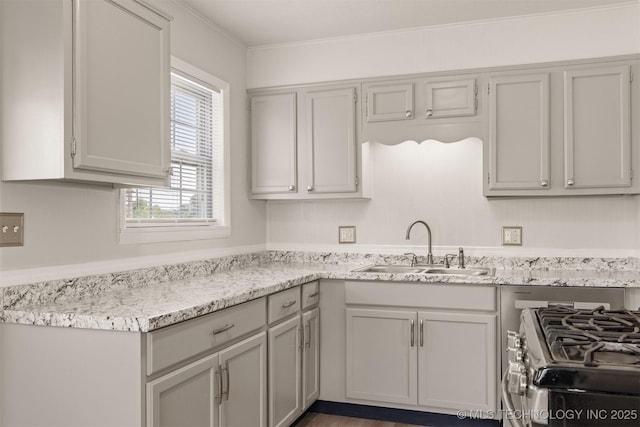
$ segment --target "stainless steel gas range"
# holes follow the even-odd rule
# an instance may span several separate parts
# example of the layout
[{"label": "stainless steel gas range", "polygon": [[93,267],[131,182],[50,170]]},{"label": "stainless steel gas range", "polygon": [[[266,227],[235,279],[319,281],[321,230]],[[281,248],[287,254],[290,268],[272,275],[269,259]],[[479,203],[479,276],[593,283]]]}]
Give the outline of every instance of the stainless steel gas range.
[{"label": "stainless steel gas range", "polygon": [[519,333],[508,332],[508,366],[503,377],[503,394],[505,426],[536,426],[589,427],[612,426],[619,427],[640,425],[640,311],[592,309],[578,309],[561,306],[522,310]]}]

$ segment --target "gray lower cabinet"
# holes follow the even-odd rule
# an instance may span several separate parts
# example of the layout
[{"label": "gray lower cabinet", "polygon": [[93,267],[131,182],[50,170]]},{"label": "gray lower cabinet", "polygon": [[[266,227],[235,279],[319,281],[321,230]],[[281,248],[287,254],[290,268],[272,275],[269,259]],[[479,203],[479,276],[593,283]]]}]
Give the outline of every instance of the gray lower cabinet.
[{"label": "gray lower cabinet", "polygon": [[205,357],[184,367],[169,373],[147,384],[147,426],[153,427],[203,426],[212,427],[235,426],[267,426],[266,407],[267,377],[266,354],[266,333],[262,332],[216,353]]},{"label": "gray lower cabinet", "polygon": [[289,426],[302,412],[301,390],[302,359],[301,354],[301,321],[299,315],[269,329],[269,427]]},{"label": "gray lower cabinet", "polygon": [[268,296],[268,317],[270,326],[268,330],[269,384],[269,427],[289,426],[319,397],[320,373],[320,312],[317,306],[319,301],[319,282],[315,281]]},{"label": "gray lower cabinet", "polygon": [[345,287],[346,319],[345,371],[346,375],[345,401],[349,402],[441,413],[454,414],[461,410],[474,411],[486,418],[494,417],[497,412],[498,381],[497,336],[497,297],[495,288],[475,285],[421,285],[397,283],[347,282]]}]

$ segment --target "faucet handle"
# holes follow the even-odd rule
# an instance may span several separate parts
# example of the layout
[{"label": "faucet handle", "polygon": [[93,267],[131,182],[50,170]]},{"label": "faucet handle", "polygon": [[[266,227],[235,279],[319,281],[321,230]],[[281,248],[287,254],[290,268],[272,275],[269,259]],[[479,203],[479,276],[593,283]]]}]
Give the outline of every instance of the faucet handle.
[{"label": "faucet handle", "polygon": [[404,253],[405,256],[411,256],[411,267],[415,266],[417,263],[417,255],[414,253],[408,252],[410,253]]},{"label": "faucet handle", "polygon": [[459,247],[458,252],[458,256],[459,268],[463,269],[465,268],[464,251],[462,247]]},{"label": "faucet handle", "polygon": [[444,257],[444,264],[445,268],[450,268],[450,258],[454,258],[458,255],[452,254],[445,254]]}]

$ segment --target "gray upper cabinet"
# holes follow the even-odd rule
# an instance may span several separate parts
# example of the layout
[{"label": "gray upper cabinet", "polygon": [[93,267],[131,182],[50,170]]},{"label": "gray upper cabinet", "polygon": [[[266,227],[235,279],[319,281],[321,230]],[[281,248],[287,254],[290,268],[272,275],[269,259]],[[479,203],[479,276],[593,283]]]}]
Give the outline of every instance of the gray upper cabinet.
[{"label": "gray upper cabinet", "polygon": [[426,103],[425,118],[430,119],[471,116],[476,115],[477,103],[477,94],[476,79],[470,78],[471,79],[432,82],[427,80],[424,84]]},{"label": "gray upper cabinet", "polygon": [[365,86],[366,95],[366,123],[399,120],[412,120],[414,117],[414,82],[406,82],[404,83],[374,84]]},{"label": "gray upper cabinet", "polygon": [[296,192],[297,188],[297,115],[296,92],[254,96],[251,100],[252,119],[251,124],[252,176],[252,194]]},{"label": "gray upper cabinet", "polygon": [[170,74],[169,19],[133,0],[65,0],[49,1],[3,2],[2,42],[3,88],[2,100],[3,106],[3,180],[67,180],[162,186],[168,185],[170,159],[169,122]]},{"label": "gray upper cabinet", "polygon": [[482,137],[482,123],[478,113],[480,104],[477,90],[478,76],[474,75],[438,75],[409,79],[367,82],[362,85],[366,97],[362,112],[363,119],[362,140],[387,144],[396,144],[408,140],[419,142],[429,139],[433,139],[445,142],[457,141],[468,137]]},{"label": "gray upper cabinet", "polygon": [[564,110],[565,130],[564,137],[565,159],[565,179],[564,184],[567,189],[598,187],[631,187],[631,121],[630,103],[631,85],[629,64],[620,66],[569,70],[564,72]]},{"label": "gray upper cabinet", "polygon": [[550,181],[549,84],[549,73],[538,74],[512,74],[491,76],[489,80],[489,101],[488,152],[489,171],[488,184],[490,189],[521,189],[548,190]]},{"label": "gray upper cabinet", "polygon": [[633,81],[633,74],[638,72],[640,61],[636,57],[631,59],[582,61],[538,67],[520,67],[523,71],[489,73],[487,77],[488,104],[486,122],[486,139],[484,149],[484,195],[489,196],[554,196],[640,193],[640,185],[633,177],[633,170],[640,168],[640,157],[631,153],[639,149],[638,128],[640,120],[630,114],[640,106],[640,89],[637,81]]},{"label": "gray upper cabinet", "polygon": [[262,91],[251,93],[252,189],[252,198],[261,199],[368,198],[368,145],[359,143],[357,139],[359,124],[357,112],[360,85],[348,84],[343,85],[300,87],[285,91]]}]

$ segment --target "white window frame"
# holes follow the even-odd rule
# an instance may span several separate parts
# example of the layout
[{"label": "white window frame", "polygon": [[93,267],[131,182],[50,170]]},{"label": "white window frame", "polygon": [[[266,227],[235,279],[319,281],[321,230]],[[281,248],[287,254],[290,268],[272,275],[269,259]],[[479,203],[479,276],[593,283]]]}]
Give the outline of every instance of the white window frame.
[{"label": "white window frame", "polygon": [[125,189],[118,190],[119,244],[131,244],[211,239],[228,238],[231,234],[230,207],[230,84],[176,57],[171,57],[171,69],[184,77],[190,77],[215,87],[221,91],[223,96],[223,145],[222,149],[223,179],[223,193],[222,198],[224,217],[212,223],[200,223],[196,225],[191,224],[187,221],[180,223],[169,223],[145,226],[127,226],[124,210],[125,194]]}]

